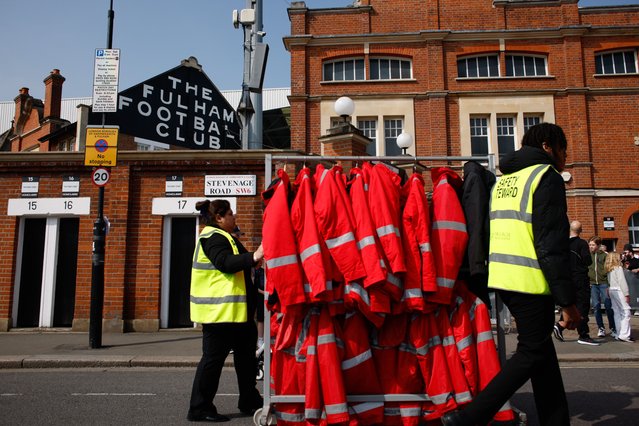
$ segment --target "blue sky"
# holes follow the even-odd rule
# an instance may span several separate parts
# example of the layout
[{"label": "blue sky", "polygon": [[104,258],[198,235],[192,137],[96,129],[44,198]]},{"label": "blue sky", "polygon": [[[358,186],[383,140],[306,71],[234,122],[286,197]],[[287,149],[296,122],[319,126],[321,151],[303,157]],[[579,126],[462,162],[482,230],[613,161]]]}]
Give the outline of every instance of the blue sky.
[{"label": "blue sky", "polygon": [[[243,31],[232,26],[232,10],[246,8],[247,0],[114,0],[114,12],[113,48],[121,48],[120,91],[179,65],[182,59],[195,56],[207,74],[220,90],[241,89],[243,54],[242,49]],[[58,68],[66,79],[63,90],[64,98],[91,96],[92,88],[94,48],[106,47],[108,0],[1,0],[0,51],[0,101],[10,101],[17,95],[20,87],[29,87],[32,96],[43,99],[44,89],[42,81],[52,69]],[[269,88],[290,87],[289,55],[283,46],[282,37],[291,32],[287,12],[290,0],[264,0],[264,30],[267,34],[263,41],[269,44],[270,50],[264,86]],[[305,0],[309,8],[344,6],[351,4],[353,0]],[[624,4],[638,4],[639,0],[580,0],[580,6]]]}]

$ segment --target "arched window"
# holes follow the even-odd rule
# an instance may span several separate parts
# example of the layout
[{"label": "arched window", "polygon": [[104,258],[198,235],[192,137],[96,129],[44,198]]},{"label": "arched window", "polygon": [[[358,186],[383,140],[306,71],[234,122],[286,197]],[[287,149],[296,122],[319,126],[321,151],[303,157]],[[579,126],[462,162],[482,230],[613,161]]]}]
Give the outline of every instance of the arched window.
[{"label": "arched window", "polygon": [[639,246],[639,212],[635,212],[634,214],[630,216],[628,223],[629,241],[635,248]]},{"label": "arched window", "polygon": [[338,60],[324,62],[323,67],[323,81],[348,81],[365,80],[364,59],[362,58],[347,58]]},{"label": "arched window", "polygon": [[637,73],[637,65],[636,50],[626,50],[624,51],[620,51],[601,53],[595,55],[596,74],[633,74]]},{"label": "arched window", "polygon": [[499,58],[497,54],[492,55],[474,56],[461,58],[457,60],[458,74],[458,78],[468,78],[491,77],[499,77]]},{"label": "arched window", "polygon": [[506,55],[506,75],[510,77],[523,77],[546,76],[547,74],[546,56],[528,55]]}]

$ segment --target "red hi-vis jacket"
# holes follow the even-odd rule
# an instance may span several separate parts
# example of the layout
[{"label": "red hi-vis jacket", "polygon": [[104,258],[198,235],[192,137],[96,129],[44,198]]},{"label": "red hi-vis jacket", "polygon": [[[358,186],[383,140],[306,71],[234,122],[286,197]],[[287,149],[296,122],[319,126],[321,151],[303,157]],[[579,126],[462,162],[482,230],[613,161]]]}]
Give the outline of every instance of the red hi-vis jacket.
[{"label": "red hi-vis jacket", "polygon": [[298,259],[296,242],[290,218],[288,202],[289,182],[288,176],[284,170],[280,169],[277,173],[280,180],[272,197],[266,207],[263,216],[262,242],[264,253],[267,288],[269,294],[276,289],[282,308],[285,313],[291,306],[305,303],[306,298],[304,294],[302,272]]},{"label": "red hi-vis jacket", "polygon": [[457,407],[454,397],[454,390],[447,364],[446,357],[433,312],[428,314],[416,314],[412,316],[409,328],[409,341],[415,348],[421,373],[425,383],[425,388],[430,401],[424,404],[425,420],[429,421],[439,418],[445,413]]},{"label": "red hi-vis jacket", "polygon": [[466,285],[463,281],[457,281],[455,288],[455,300],[451,306],[450,321],[457,348],[464,370],[466,381],[473,396],[477,395],[479,391],[478,384],[479,368],[477,362],[477,352],[474,339],[473,328],[470,317],[470,305],[462,296],[468,292]]},{"label": "red hi-vis jacket", "polygon": [[342,197],[334,174],[319,164],[316,168],[315,180],[316,188],[316,194],[314,206],[318,230],[324,239],[333,260],[347,282],[363,279],[366,274],[358,248],[353,227],[347,212],[347,208]]},{"label": "red hi-vis jacket", "polygon": [[332,289],[330,280],[327,276],[325,268],[325,260],[330,267],[330,259],[324,259],[324,254],[328,257],[328,252],[322,252],[322,241],[316,223],[313,202],[311,170],[305,167],[301,170],[296,179],[297,193],[292,205],[290,214],[292,225],[295,235],[303,270],[310,288],[309,301],[329,300],[333,297],[327,296],[326,291]]},{"label": "red hi-vis jacket", "polygon": [[386,256],[389,262],[388,266],[394,274],[406,272],[406,267],[403,260],[403,251],[400,239],[400,189],[401,179],[399,175],[389,170],[386,165],[380,164],[372,166],[368,163],[363,163],[364,170],[368,169],[369,177],[369,205],[372,220]]},{"label": "red hi-vis jacket", "polygon": [[[492,330],[488,308],[483,301],[464,287],[460,289],[464,299],[470,306],[470,310],[469,314],[473,328],[473,333],[476,344],[478,363],[481,367],[479,370],[479,385],[480,391],[485,388],[500,370],[500,365],[496,347],[493,339]],[[508,400],[500,409],[493,419],[499,421],[512,421],[515,417]]]},{"label": "red hi-vis jacket", "polygon": [[[367,326],[365,321],[359,313],[355,312],[346,314],[342,331],[344,338],[344,354],[341,365],[346,393],[350,395],[367,394],[379,394],[383,393],[372,356],[372,351],[369,343]],[[355,417],[359,424],[370,425],[383,423],[383,402],[369,402],[367,403],[349,403],[349,410],[351,417]]]},{"label": "red hi-vis jacket", "polygon": [[426,292],[434,292],[437,290],[436,275],[436,268],[430,240],[430,215],[424,187],[424,181],[422,175],[418,173],[414,173],[405,185],[404,189],[407,193],[407,197],[402,216],[403,225],[404,231],[411,244],[411,253],[418,265],[420,265],[421,275],[420,277],[421,289]]},{"label": "red hi-vis jacket", "polygon": [[454,285],[465,254],[468,238],[464,213],[455,188],[460,188],[462,184],[461,178],[452,170],[446,167],[431,169],[431,175],[434,187],[431,206],[432,210],[431,219],[432,219],[431,244],[435,260],[437,275],[437,292],[426,299],[430,302],[448,305],[452,302]]}]

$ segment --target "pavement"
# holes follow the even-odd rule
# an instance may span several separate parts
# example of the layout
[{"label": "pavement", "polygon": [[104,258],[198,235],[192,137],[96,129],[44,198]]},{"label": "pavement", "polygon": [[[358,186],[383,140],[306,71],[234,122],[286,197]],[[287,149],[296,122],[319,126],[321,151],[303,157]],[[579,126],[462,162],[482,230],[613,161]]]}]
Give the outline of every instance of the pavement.
[{"label": "pavement", "polygon": [[[12,329],[11,331],[0,333],[0,369],[36,368],[137,367],[196,367],[201,355],[201,331],[194,329],[164,330],[148,333],[103,333],[102,338],[102,347],[98,349],[89,349],[89,337],[87,332],[71,332],[66,329]],[[639,342],[629,343],[616,341],[609,336],[596,340],[601,342],[601,346],[589,346],[578,344],[576,331],[564,331],[565,342],[554,341],[560,363],[593,362],[639,362]],[[507,356],[515,350],[517,334],[513,324],[512,329],[505,334]],[[632,316],[631,323],[634,338],[639,338],[639,316]],[[596,336],[596,327],[591,316],[591,336]],[[232,366],[232,354],[227,360],[227,366]]]}]

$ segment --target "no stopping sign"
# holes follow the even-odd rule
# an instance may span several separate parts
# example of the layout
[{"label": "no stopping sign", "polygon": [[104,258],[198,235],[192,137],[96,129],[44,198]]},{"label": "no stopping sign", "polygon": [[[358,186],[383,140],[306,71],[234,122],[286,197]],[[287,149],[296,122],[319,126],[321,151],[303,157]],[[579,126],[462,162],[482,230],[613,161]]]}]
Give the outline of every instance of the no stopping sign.
[{"label": "no stopping sign", "polygon": [[99,167],[95,169],[94,169],[92,173],[92,182],[96,185],[100,187],[105,186],[108,182],[110,177],[110,173],[108,169],[103,167]]}]

